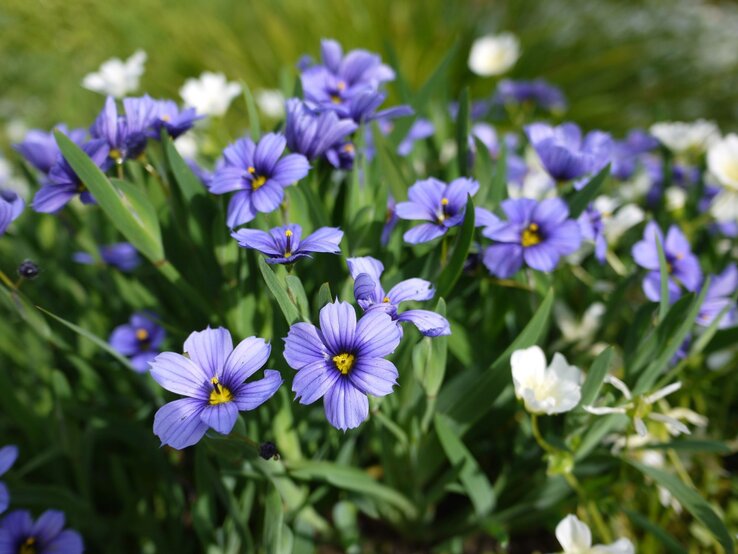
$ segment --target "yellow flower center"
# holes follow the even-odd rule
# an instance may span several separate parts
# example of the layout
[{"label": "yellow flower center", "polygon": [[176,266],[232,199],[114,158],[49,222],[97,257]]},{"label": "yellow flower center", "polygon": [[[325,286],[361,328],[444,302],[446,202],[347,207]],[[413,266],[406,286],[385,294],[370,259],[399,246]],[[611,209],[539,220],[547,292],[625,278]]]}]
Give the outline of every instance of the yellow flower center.
[{"label": "yellow flower center", "polygon": [[257,190],[264,185],[267,179],[265,176],[258,176],[252,180],[252,190],[255,191]]},{"label": "yellow flower center", "polygon": [[387,296],[385,296],[383,300],[384,303],[390,303],[390,298]]},{"label": "yellow flower center", "polygon": [[169,122],[171,119],[169,115],[165,115],[161,117],[162,121],[167,122]]},{"label": "yellow flower center", "polygon": [[37,550],[36,549],[36,541],[35,537],[29,537],[20,545],[19,554],[36,554]]},{"label": "yellow flower center", "polygon": [[337,85],[337,89],[340,91],[341,91],[345,90],[347,85],[346,84],[344,81],[339,81]]},{"label": "yellow flower center", "polygon": [[523,247],[528,247],[536,245],[541,242],[541,237],[539,233],[539,227],[536,223],[532,223],[522,232],[521,241]]},{"label": "yellow flower center", "polygon": [[340,96],[336,95],[332,95],[331,98],[332,103],[336,104],[340,104],[341,103],[341,99]]},{"label": "yellow flower center", "polygon": [[442,206],[446,206],[450,203],[449,202],[448,198],[445,198],[445,197],[441,199],[441,204]]},{"label": "yellow flower center", "polygon": [[118,149],[111,149],[109,152],[109,157],[117,161],[121,160],[122,158],[122,154],[120,150]]},{"label": "yellow flower center", "polygon": [[209,405],[216,405],[232,401],[233,397],[231,391],[224,387],[220,385],[217,377],[213,377],[211,380],[213,387],[213,391],[211,391],[209,398]]},{"label": "yellow flower center", "polygon": [[352,153],[354,152],[354,148],[353,144],[349,143],[343,146],[344,153],[345,152],[350,153]]},{"label": "yellow flower center", "polygon": [[139,328],[136,332],[136,336],[137,340],[142,342],[148,340],[149,338],[149,334],[147,330],[142,328]]},{"label": "yellow flower center", "polygon": [[337,369],[344,375],[348,374],[352,368],[355,360],[355,355],[348,353],[342,353],[333,357],[332,359]]},{"label": "yellow flower center", "polygon": [[247,169],[248,173],[253,174],[255,173],[255,168],[253,166],[249,166]]}]

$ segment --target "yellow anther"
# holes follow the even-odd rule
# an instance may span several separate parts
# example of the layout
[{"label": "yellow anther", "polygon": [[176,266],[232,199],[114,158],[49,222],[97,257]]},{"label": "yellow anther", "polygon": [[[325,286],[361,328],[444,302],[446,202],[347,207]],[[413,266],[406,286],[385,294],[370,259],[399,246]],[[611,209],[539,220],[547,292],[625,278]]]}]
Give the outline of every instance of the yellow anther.
[{"label": "yellow anther", "polygon": [[122,159],[122,154],[120,150],[118,149],[111,149],[109,152],[109,157],[115,160],[119,160]]},{"label": "yellow anther", "polygon": [[532,223],[522,232],[521,239],[521,243],[523,247],[529,247],[534,246],[540,243],[542,239],[539,233],[539,227],[536,223]]},{"label": "yellow anther", "polygon": [[339,81],[337,85],[337,89],[340,91],[341,91],[345,90],[347,86],[345,82],[343,81]]},{"label": "yellow anther", "polygon": [[390,298],[387,296],[385,296],[383,300],[384,303],[390,303]]},{"label": "yellow anther", "polygon": [[340,104],[342,101],[339,95],[332,95],[331,98],[332,103],[336,104]]},{"label": "yellow anther", "polygon": [[149,333],[146,329],[140,328],[136,331],[136,336],[137,340],[142,342],[148,340],[149,338]]},{"label": "yellow anther", "polygon": [[232,401],[233,396],[230,390],[220,385],[217,377],[210,378],[213,389],[210,394],[209,399],[209,405],[216,405]]},{"label": "yellow anther", "polygon": [[448,198],[445,198],[445,197],[441,199],[441,204],[442,206],[446,206],[450,203],[449,202]]},{"label": "yellow anther", "polygon": [[349,143],[343,146],[343,148],[344,152],[351,153],[355,152],[354,151],[354,145],[350,143]]},{"label": "yellow anther", "polygon": [[289,229],[288,228],[285,232],[285,236],[287,237],[291,237],[293,236],[293,232]]},{"label": "yellow anther", "polygon": [[351,370],[355,360],[355,355],[347,353],[342,353],[333,357],[332,359],[337,369],[344,375],[348,374],[350,370]]},{"label": "yellow anther", "polygon": [[257,190],[264,185],[267,179],[263,176],[259,176],[252,180],[252,190],[255,191]]},{"label": "yellow anther", "polygon": [[255,172],[255,168],[253,166],[249,166],[247,169],[248,173],[250,174],[254,174]]}]

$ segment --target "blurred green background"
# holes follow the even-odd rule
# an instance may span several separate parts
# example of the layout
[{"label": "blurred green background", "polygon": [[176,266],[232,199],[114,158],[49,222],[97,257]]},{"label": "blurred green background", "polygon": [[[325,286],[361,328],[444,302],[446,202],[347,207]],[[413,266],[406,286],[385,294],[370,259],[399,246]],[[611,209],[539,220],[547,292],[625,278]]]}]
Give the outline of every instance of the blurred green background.
[{"label": "blurred green background", "polygon": [[[123,3],[94,0],[3,0],[0,4],[0,84],[0,123],[20,119],[30,126],[49,127],[60,121],[86,126],[102,105],[101,97],[80,87],[81,78],[112,56],[125,58],[141,47],[149,54],[141,89],[157,96],[176,97],[184,79],[206,70],[223,71],[232,79],[244,79],[252,89],[278,86],[281,68],[292,68],[302,53],[318,54],[320,37],[334,37],[348,47],[363,47],[387,54],[387,43],[396,49],[400,71],[411,85],[420,85],[455,41],[462,43],[453,72],[452,94],[464,84],[471,84],[475,99],[490,94],[495,80],[474,77],[465,67],[469,46],[476,35],[507,30],[520,36],[523,55],[509,75],[516,78],[544,77],[563,88],[571,105],[567,116],[588,128],[604,128],[620,134],[633,126],[646,126],[658,119],[714,118],[724,131],[737,129],[738,105],[735,101],[738,82],[738,4],[731,2],[688,0],[599,0],[591,2],[520,0],[429,0],[423,1],[273,0],[269,1],[197,0],[127,0]],[[243,102],[236,102],[228,124],[235,133],[242,128]]]}]

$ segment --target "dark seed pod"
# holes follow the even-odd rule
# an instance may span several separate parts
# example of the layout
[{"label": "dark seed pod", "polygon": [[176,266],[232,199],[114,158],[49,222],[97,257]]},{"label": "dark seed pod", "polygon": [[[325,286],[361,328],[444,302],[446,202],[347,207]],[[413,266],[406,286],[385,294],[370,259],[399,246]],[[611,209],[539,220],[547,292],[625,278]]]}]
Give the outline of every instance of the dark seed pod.
[{"label": "dark seed pod", "polygon": [[260,445],[259,450],[259,456],[266,460],[280,457],[275,443],[270,442],[265,442]]},{"label": "dark seed pod", "polygon": [[37,264],[30,260],[24,260],[18,267],[17,271],[18,275],[24,278],[30,280],[35,278],[39,275],[40,270]]}]

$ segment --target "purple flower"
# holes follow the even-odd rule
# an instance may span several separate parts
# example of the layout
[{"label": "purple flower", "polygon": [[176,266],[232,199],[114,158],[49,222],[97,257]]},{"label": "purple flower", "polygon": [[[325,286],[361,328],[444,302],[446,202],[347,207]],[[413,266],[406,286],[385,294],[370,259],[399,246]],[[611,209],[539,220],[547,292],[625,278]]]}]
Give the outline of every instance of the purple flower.
[{"label": "purple flower", "polygon": [[364,50],[352,50],[344,56],[341,45],[333,40],[323,39],[321,43],[321,58],[322,64],[309,66],[303,65],[301,78],[303,91],[306,99],[319,105],[341,105],[365,91],[376,91],[381,84],[395,79],[395,73],[391,68],[381,63],[381,58],[377,55]]},{"label": "purple flower", "polygon": [[[121,242],[99,247],[99,253],[104,263],[117,268],[124,272],[131,272],[137,268],[141,263],[141,259],[136,249],[129,243],[125,242]],[[91,255],[85,252],[75,252],[72,257],[74,261],[81,264],[92,265],[95,261]]]},{"label": "purple flower", "polygon": [[351,142],[347,141],[343,143],[335,145],[326,151],[325,156],[326,158],[333,167],[344,170],[351,170],[353,167],[355,156],[355,145]]},{"label": "purple flower", "polygon": [[541,123],[535,123],[524,128],[532,146],[537,153],[546,171],[557,181],[566,181],[578,178],[598,171],[610,161],[612,141],[608,134],[600,131],[592,131],[583,138],[578,125],[571,123],[567,123],[554,127]]},{"label": "purple flower", "polygon": [[[49,172],[48,179],[34,196],[32,207],[35,211],[43,213],[52,213],[58,211],[78,194],[83,203],[91,203],[95,201],[65,158],[60,156],[57,162]],[[107,168],[109,148],[104,140],[97,139],[88,142],[82,146],[82,150],[88,155],[97,166],[104,170]]]},{"label": "purple flower", "polygon": [[358,128],[357,124],[349,118],[340,119],[338,115],[331,111],[324,111],[320,112],[312,109],[299,99],[291,98],[286,104],[285,139],[290,150],[303,155],[311,161],[319,158],[332,148],[339,148],[344,145],[344,139]]},{"label": "purple flower", "polygon": [[630,178],[635,171],[639,157],[643,154],[658,147],[659,141],[644,131],[636,129],[629,132],[627,136],[623,141],[614,141],[612,152],[612,165],[611,174],[621,180],[626,180]]},{"label": "purple flower", "polygon": [[633,246],[632,254],[637,264],[650,271],[643,281],[643,289],[647,298],[652,301],[660,301],[660,276],[657,240],[661,243],[665,255],[668,273],[668,289],[670,302],[676,301],[680,295],[680,284],[689,291],[695,291],[699,286],[702,278],[702,274],[697,257],[691,253],[690,245],[685,236],[677,226],[672,225],[669,229],[665,240],[661,230],[655,222],[649,222],[646,226],[643,239]]},{"label": "purple flower", "polygon": [[4,234],[11,222],[18,218],[22,212],[25,206],[25,202],[18,194],[11,190],[7,189],[0,189],[0,237]]},{"label": "purple flower", "polygon": [[372,311],[381,311],[388,314],[395,322],[411,322],[425,336],[433,337],[451,334],[449,323],[444,317],[434,312],[426,310],[408,310],[402,313],[398,313],[399,304],[406,301],[423,301],[432,299],[435,293],[432,283],[422,279],[414,278],[402,281],[385,293],[380,281],[384,268],[381,262],[371,257],[347,258],[348,267],[354,282],[354,295],[361,308],[367,312]]},{"label": "purple flower", "polygon": [[165,330],[153,321],[153,314],[143,312],[132,314],[128,324],[120,325],[114,329],[108,341],[111,346],[122,355],[128,357],[134,370],[140,373],[149,370],[149,364],[160,352],[160,347],[165,338]]},{"label": "purple flower", "polygon": [[735,303],[732,297],[738,287],[738,269],[733,262],[721,273],[712,277],[702,305],[696,320],[698,325],[709,327],[725,308],[729,308],[723,316],[718,324],[718,328],[724,328],[732,326],[738,323],[738,314],[736,311]]},{"label": "purple flower", "polygon": [[493,102],[499,104],[514,104],[531,103],[549,111],[563,111],[566,107],[566,100],[561,90],[542,79],[530,80],[531,81],[505,79],[499,82]]},{"label": "purple flower", "polygon": [[[18,152],[34,167],[46,175],[57,162],[60,155],[60,151],[56,142],[53,132],[46,132],[36,129],[29,131],[22,142],[14,145],[14,149]],[[69,130],[65,124],[61,124],[54,128],[67,136],[78,146],[82,145],[87,135],[87,131],[83,129],[77,129]]]},{"label": "purple flower", "polygon": [[594,207],[591,203],[580,216],[577,221],[580,227],[581,234],[583,239],[593,242],[595,247],[595,256],[599,263],[603,264],[605,260],[607,249],[607,242],[604,233],[604,225],[601,212]]},{"label": "purple flower", "polygon": [[81,536],[76,531],[68,529],[64,530],[65,522],[65,517],[62,512],[54,510],[47,510],[34,522],[29,512],[24,510],[17,510],[5,516],[0,524],[0,554],[82,554],[84,547]]},{"label": "purple flower", "polygon": [[464,218],[468,195],[475,195],[480,185],[475,181],[467,178],[457,178],[448,185],[434,177],[416,182],[409,190],[408,195],[409,201],[397,204],[396,209],[397,216],[402,219],[428,221],[409,230],[404,235],[404,240],[411,244],[416,244],[430,241],[446,234],[449,229],[462,223]]},{"label": "purple flower", "polygon": [[263,136],[257,144],[247,137],[241,139],[225,148],[221,164],[216,171],[210,186],[210,192],[218,195],[236,191],[228,205],[227,223],[230,228],[249,222],[260,212],[273,212],[282,201],[285,188],[306,176],[310,167],[307,159],[302,154],[290,154],[280,159],[286,145],[286,137],[274,133],[270,133]]},{"label": "purple flower", "polygon": [[175,101],[169,100],[152,100],[150,123],[151,130],[148,135],[156,140],[160,139],[161,128],[165,129],[168,135],[175,139],[193,127],[195,122],[205,117],[202,115],[197,115],[195,108],[190,108],[180,109]]},{"label": "purple flower", "polygon": [[263,379],[247,383],[243,382],[258,371],[270,357],[271,347],[262,338],[250,337],[240,342],[234,349],[229,331],[223,328],[214,329],[208,328],[202,331],[191,333],[184,345],[185,356],[171,352],[160,353],[151,363],[151,376],[163,387],[171,392],[188,397],[170,402],[158,410],[155,416],[153,429],[164,445],[168,445],[178,450],[196,444],[210,427],[220,434],[229,434],[235,424],[239,411],[253,410],[268,400],[276,391],[283,381],[278,371],[266,369]]},{"label": "purple flower", "polygon": [[526,198],[504,200],[501,206],[507,217],[507,222],[500,221],[487,226],[483,232],[484,236],[498,242],[488,247],[484,254],[483,261],[491,273],[501,278],[511,277],[525,264],[533,269],[549,272],[555,269],[561,256],[569,255],[576,251],[581,243],[581,235],[578,223],[568,218],[569,210],[565,202],[558,198],[547,199],[540,202]]},{"label": "purple flower", "polygon": [[[516,154],[515,150],[518,146],[518,138],[515,134],[507,133],[503,138],[506,148],[506,158],[507,182],[510,183],[522,184],[524,178],[529,170],[525,160]],[[486,147],[492,159],[498,159],[500,152],[500,142],[494,127],[486,123],[478,123],[472,126],[470,145],[470,152],[476,153],[476,144],[474,138],[479,139]]]},{"label": "purple flower", "polygon": [[201,166],[198,162],[190,158],[186,158],[185,161],[190,169],[201,182],[205,188],[209,189],[211,183],[213,178],[213,172],[209,171]]},{"label": "purple flower", "polygon": [[403,157],[408,156],[411,152],[415,142],[434,136],[435,128],[432,122],[426,119],[419,118],[414,121],[407,134],[400,143],[397,148],[397,154]]},{"label": "purple flower", "polygon": [[340,243],[343,237],[343,231],[336,228],[323,227],[301,240],[302,228],[296,224],[290,224],[285,226],[273,228],[268,232],[255,229],[240,229],[230,235],[238,241],[240,246],[257,250],[266,255],[266,262],[272,264],[290,264],[303,257],[311,257],[309,253],[340,253]]},{"label": "purple flower", "polygon": [[146,146],[150,125],[154,122],[157,112],[157,103],[147,95],[139,98],[123,98],[124,114],[119,114],[113,97],[108,95],[104,108],[96,119],[90,130],[92,137],[104,140],[108,143],[110,158],[118,164],[127,159],[134,159],[142,153]]},{"label": "purple flower", "polygon": [[285,340],[284,356],[288,364],[297,371],[292,388],[301,404],[310,404],[323,397],[326,416],[331,425],[342,430],[355,428],[368,418],[368,395],[381,397],[391,393],[398,377],[398,372],[394,364],[383,358],[396,350],[401,338],[401,332],[389,315],[381,311],[371,311],[364,314],[357,323],[355,310],[349,303],[336,301],[321,308],[320,313],[320,329],[308,323],[298,323],[292,326]]},{"label": "purple flower", "polygon": [[389,193],[387,200],[387,209],[385,219],[385,223],[383,227],[380,242],[381,246],[386,246],[389,242],[391,234],[399,221],[396,211],[396,203],[394,197]]},{"label": "purple flower", "polygon": [[[4,475],[12,466],[15,462],[18,456],[18,448],[12,444],[4,447],[0,448],[0,476]],[[0,482],[0,514],[7,510],[9,503],[9,493],[6,485],[2,482]]]}]

